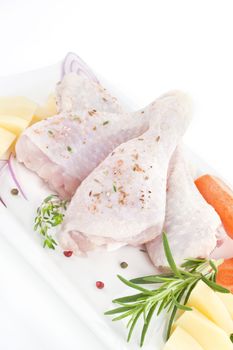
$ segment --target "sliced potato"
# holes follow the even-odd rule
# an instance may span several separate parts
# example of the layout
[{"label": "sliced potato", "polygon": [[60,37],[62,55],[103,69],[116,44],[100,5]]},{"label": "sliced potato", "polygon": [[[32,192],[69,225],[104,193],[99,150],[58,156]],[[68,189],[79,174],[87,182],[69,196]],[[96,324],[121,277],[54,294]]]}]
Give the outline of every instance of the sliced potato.
[{"label": "sliced potato", "polygon": [[16,135],[11,132],[0,127],[0,158],[2,158],[4,154],[6,154],[9,149],[13,143],[16,139]]},{"label": "sliced potato", "polygon": [[29,124],[29,121],[26,120],[19,117],[13,116],[0,115],[0,127],[1,127],[11,132],[17,136],[19,136],[26,128]]},{"label": "sliced potato", "polygon": [[189,298],[187,305],[191,307],[194,307],[217,325],[223,329],[226,333],[230,335],[233,331],[233,322],[231,318],[230,314],[226,307],[220,298],[219,298],[217,293],[215,292],[203,282],[199,281],[195,288],[193,290]]},{"label": "sliced potato", "polygon": [[0,97],[0,115],[6,116],[4,115],[16,116],[24,119],[28,121],[31,121],[36,109],[38,105],[33,101],[25,97],[17,96],[13,97]]},{"label": "sliced potato", "polygon": [[[200,313],[197,310],[193,309],[193,311],[185,311],[181,317],[176,320],[175,324],[175,328],[179,326],[192,336],[205,350],[232,350],[233,346],[229,337],[226,332]],[[205,301],[208,302],[208,300]]]},{"label": "sliced potato", "polygon": [[33,118],[33,122],[36,122],[52,116],[57,114],[57,112],[56,99],[54,94],[50,94],[44,106],[38,106],[36,110]]},{"label": "sliced potato", "polygon": [[228,310],[230,314],[232,319],[233,319],[233,295],[231,293],[225,294],[227,293],[217,293],[218,296],[222,301]]},{"label": "sliced potato", "polygon": [[165,345],[164,350],[203,350],[203,347],[188,333],[183,329],[179,327],[177,327]]},{"label": "sliced potato", "polygon": [[36,103],[25,97],[15,96],[17,97],[0,97],[0,126],[1,130],[0,139],[0,157],[14,151],[14,147],[16,140],[25,129],[30,125],[45,118],[49,117],[57,113],[56,100],[54,94],[50,94],[44,106],[40,108]]},{"label": "sliced potato", "polygon": [[57,114],[57,109],[56,98],[54,94],[50,94],[47,101],[46,106],[46,108],[48,112],[49,116],[51,116]]}]

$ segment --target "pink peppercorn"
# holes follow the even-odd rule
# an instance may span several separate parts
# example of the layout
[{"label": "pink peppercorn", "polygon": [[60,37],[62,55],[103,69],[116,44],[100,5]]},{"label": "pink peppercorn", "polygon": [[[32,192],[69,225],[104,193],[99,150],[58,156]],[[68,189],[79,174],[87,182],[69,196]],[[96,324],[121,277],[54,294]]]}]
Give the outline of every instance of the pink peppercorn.
[{"label": "pink peppercorn", "polygon": [[97,281],[96,283],[96,287],[99,289],[103,289],[104,287],[104,283],[101,281]]},{"label": "pink peppercorn", "polygon": [[71,257],[73,253],[73,251],[65,251],[63,252],[64,256],[69,257]]}]

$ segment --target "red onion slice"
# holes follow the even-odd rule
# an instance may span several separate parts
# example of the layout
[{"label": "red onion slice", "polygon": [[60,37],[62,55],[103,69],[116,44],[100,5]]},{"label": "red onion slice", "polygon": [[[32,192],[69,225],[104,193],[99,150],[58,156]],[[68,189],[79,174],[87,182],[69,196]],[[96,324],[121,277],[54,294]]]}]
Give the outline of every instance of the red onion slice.
[{"label": "red onion slice", "polygon": [[62,67],[62,78],[63,78],[65,74],[71,73],[71,72],[79,74],[83,74],[89,79],[97,83],[99,83],[99,82],[97,78],[92,71],[88,66],[79,56],[74,53],[70,52],[71,53],[68,53],[63,62]]},{"label": "red onion slice", "polygon": [[[7,160],[0,160],[0,173],[5,167],[6,165],[7,167],[7,162],[8,164]],[[6,207],[7,207],[6,204],[0,196],[0,203],[1,203]]]},{"label": "red onion slice", "polygon": [[8,162],[7,160],[0,160],[0,172],[4,169]]},{"label": "red onion slice", "polygon": [[12,178],[15,183],[15,184],[22,195],[27,201],[27,198],[17,179],[14,171],[12,162],[13,156],[13,154],[11,153],[8,161],[8,165],[10,173]]},{"label": "red onion slice", "polygon": [[0,196],[0,203],[1,203],[6,207],[7,207],[6,204]]}]

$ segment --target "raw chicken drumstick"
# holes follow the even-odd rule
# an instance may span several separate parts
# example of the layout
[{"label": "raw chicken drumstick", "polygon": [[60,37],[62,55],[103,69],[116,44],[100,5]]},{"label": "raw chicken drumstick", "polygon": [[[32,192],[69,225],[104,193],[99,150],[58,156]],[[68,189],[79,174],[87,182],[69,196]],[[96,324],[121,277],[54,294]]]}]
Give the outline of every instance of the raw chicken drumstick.
[{"label": "raw chicken drumstick", "polygon": [[23,163],[29,169],[37,173],[48,184],[51,189],[55,191],[62,197],[70,199],[77,188],[83,180],[116,146],[134,137],[141,135],[148,127],[148,123],[141,115],[135,116],[132,114],[119,114],[86,110],[88,111],[80,111],[74,116],[65,116],[61,114],[35,124],[26,130],[19,139],[16,145],[16,153],[18,161]]},{"label": "raw chicken drumstick", "polygon": [[60,242],[64,250],[71,250],[77,253],[84,253],[95,249],[100,246],[108,247],[129,244],[135,245],[149,241],[161,233],[165,217],[166,187],[168,166],[171,156],[190,122],[190,102],[186,95],[180,92],[171,92],[155,101],[150,107],[150,128],[142,135],[118,146],[82,183],[78,189],[69,206],[60,234]]},{"label": "raw chicken drumstick", "polygon": [[115,147],[124,142],[143,133],[148,127],[148,123],[147,112],[143,110],[133,114],[123,113],[116,100],[106,93],[104,89],[97,84],[84,77],[80,77],[74,74],[68,74],[64,79],[59,88],[59,105],[62,113],[33,125],[24,132],[16,144],[16,153],[18,161],[23,163],[29,169],[37,173],[48,184],[50,188],[58,193],[62,197],[71,198],[75,191],[82,181]]},{"label": "raw chicken drumstick", "polygon": [[[166,210],[164,229],[167,235],[171,249],[175,262],[179,265],[188,257],[204,258],[209,257],[211,253],[217,245],[217,241],[224,232],[219,216],[211,206],[204,199],[195,186],[194,181],[190,173],[180,146],[179,145],[172,158],[169,167],[167,191]],[[158,235],[153,241],[147,243],[146,247],[149,255],[155,266],[160,267],[167,267],[168,265],[164,252],[162,240],[162,236]]]},{"label": "raw chicken drumstick", "polygon": [[58,193],[61,197],[69,199],[71,198],[82,181],[99,165],[114,148],[122,143],[140,135],[148,129],[149,125],[149,120],[153,114],[154,102],[144,109],[134,113],[115,113],[122,111],[115,99],[106,93],[104,89],[97,84],[83,77],[73,74],[66,75],[59,87],[58,98],[62,113],[35,124],[26,130],[21,136],[16,145],[16,153],[18,161],[23,163],[29,169],[37,173],[49,186],[53,190]]}]

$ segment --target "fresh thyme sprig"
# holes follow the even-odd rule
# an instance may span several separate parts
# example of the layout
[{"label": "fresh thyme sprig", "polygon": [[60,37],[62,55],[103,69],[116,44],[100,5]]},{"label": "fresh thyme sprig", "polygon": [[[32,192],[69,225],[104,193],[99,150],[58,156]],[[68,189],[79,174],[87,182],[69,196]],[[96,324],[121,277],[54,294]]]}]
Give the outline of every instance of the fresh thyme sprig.
[{"label": "fresh thyme sprig", "polygon": [[60,225],[62,223],[64,216],[64,212],[67,208],[67,201],[59,199],[58,195],[51,195],[44,199],[44,200],[37,210],[37,215],[35,221],[34,230],[41,234],[43,239],[43,247],[47,247],[54,250],[57,243],[51,234],[49,234],[49,231],[56,226]]},{"label": "fresh thyme sprig", "polygon": [[[200,279],[211,288],[216,291],[229,294],[229,290],[222,287],[216,283],[217,268],[222,261],[218,261],[202,259],[186,259],[180,267],[177,266],[173,258],[165,232],[163,235],[163,245],[165,253],[171,272],[167,273],[136,278],[129,281],[118,275],[118,278],[126,285],[140,292],[139,293],[113,300],[114,303],[120,306],[105,313],[105,315],[117,315],[112,319],[115,321],[130,317],[127,326],[129,329],[127,342],[129,341],[135,326],[139,318],[143,317],[144,323],[141,334],[140,346],[143,346],[146,334],[151,320],[154,314],[158,315],[163,311],[169,315],[167,330],[167,339],[169,338],[172,326],[178,310],[192,311],[186,304],[193,289]],[[144,284],[158,284],[157,288],[151,290],[143,287]]]}]

